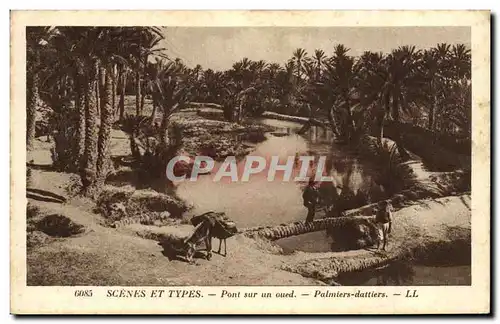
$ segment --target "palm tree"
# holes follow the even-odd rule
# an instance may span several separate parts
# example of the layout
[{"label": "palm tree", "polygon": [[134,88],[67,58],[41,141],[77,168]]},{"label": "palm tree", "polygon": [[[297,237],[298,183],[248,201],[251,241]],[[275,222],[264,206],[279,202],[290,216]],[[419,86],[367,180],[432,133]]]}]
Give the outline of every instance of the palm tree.
[{"label": "palm tree", "polygon": [[456,127],[460,130],[464,136],[470,138],[471,124],[471,85],[470,81],[471,75],[471,59],[470,50],[464,44],[457,44],[452,47],[448,59],[447,71],[448,71],[444,89],[443,90],[443,110],[438,116],[438,125],[442,127],[441,131],[456,133]]},{"label": "palm tree", "polygon": [[232,68],[229,72],[230,76],[235,83],[239,90],[248,87],[252,82],[258,66],[246,57],[239,61],[233,64]]},{"label": "palm tree", "polygon": [[198,101],[200,100],[201,91],[202,85],[202,81],[201,81],[203,70],[202,65],[198,64],[192,69],[191,69],[189,74],[191,75],[191,81],[193,85],[192,94],[193,100]]},{"label": "palm tree", "polygon": [[[156,183],[156,189],[162,191],[168,188],[169,181],[166,177],[165,169],[168,162],[176,152],[178,147],[178,134],[174,134],[173,141],[169,134],[170,131],[175,131],[176,127],[170,127],[169,123],[171,115],[182,107],[189,100],[191,87],[188,82],[189,78],[188,70],[179,62],[171,62],[158,64],[150,68],[156,71],[149,76],[155,78],[150,80],[152,93],[154,99],[157,106],[162,112],[161,126],[152,128],[141,122],[148,119],[143,117],[136,117],[131,120],[132,124],[127,127],[130,136],[132,153],[141,170],[147,170],[146,177],[152,176],[151,180],[156,179],[152,184]],[[147,154],[142,155],[137,148],[137,141],[141,141],[142,136],[145,132],[150,135],[146,135],[147,141],[142,143],[147,147]],[[151,141],[151,136],[155,136],[155,140]],[[142,128],[146,125],[146,129]]]},{"label": "palm tree", "polygon": [[[84,96],[85,102],[85,145],[83,166],[81,173],[84,194],[94,198],[99,192],[108,172],[109,164],[109,152],[110,132],[114,113],[112,105],[112,72],[114,64],[125,64],[126,59],[120,56],[119,43],[130,41],[130,29],[125,27],[78,27],[85,42],[81,54],[85,56],[85,92]],[[97,86],[99,73],[104,79],[103,87],[100,98],[100,127],[98,127],[97,120],[98,115],[97,110],[97,98],[93,90]]]},{"label": "palm tree", "polygon": [[112,85],[112,108],[114,113],[118,112],[117,111],[117,104],[116,100],[118,88],[118,66],[117,64],[113,64],[111,74],[112,81],[111,79]]},{"label": "palm tree", "polygon": [[359,66],[355,64],[354,57],[347,55],[349,49],[341,44],[335,45],[334,53],[328,63],[324,72],[325,77],[322,79],[324,84],[329,87],[335,96],[340,108],[343,112],[342,123],[341,123],[343,131],[342,134],[346,140],[350,141],[355,139],[354,137],[357,130],[353,116],[352,110],[356,103],[355,95],[356,89],[356,83],[359,72]]},{"label": "palm tree", "polygon": [[429,106],[428,121],[428,128],[433,131],[435,124],[435,119],[438,107],[438,102],[439,94],[442,93],[448,69],[447,65],[449,53],[449,45],[443,44],[438,44],[438,47],[423,51],[420,60],[421,68],[420,73],[424,79],[428,84],[427,102]]},{"label": "palm tree", "polygon": [[[113,121],[114,111],[112,104],[113,88],[112,79],[113,65],[107,56],[107,60],[104,60],[100,68],[104,79],[104,84],[100,99],[100,126],[98,136],[98,157],[96,165],[96,187],[101,188],[104,184],[107,175],[109,170],[109,164],[111,129]],[[114,36],[112,33],[105,36],[107,37]]]},{"label": "palm tree", "polygon": [[379,141],[382,141],[383,135],[383,125],[380,123],[384,121],[385,109],[385,98],[384,94],[387,80],[389,79],[385,58],[382,52],[375,52],[365,51],[361,56],[357,63],[359,70],[359,76],[356,83],[360,104],[365,113],[365,120],[369,121],[367,126],[371,127],[373,119],[374,120],[378,121]]},{"label": "palm tree", "polygon": [[127,41],[127,29],[119,27],[101,27],[95,44],[97,57],[99,64],[99,72],[103,80],[102,90],[100,94],[100,124],[97,142],[96,178],[93,187],[100,188],[103,186],[110,167],[110,150],[111,128],[114,120],[113,95],[113,77],[114,67],[119,63],[125,64],[126,59],[119,54],[123,53],[117,49],[120,43],[122,44]]},{"label": "palm tree", "polygon": [[[311,78],[313,70],[313,65],[311,61],[307,56],[307,52],[301,48],[297,48],[293,53],[293,57],[289,60],[288,64],[293,64],[296,71],[295,79],[293,77],[293,89],[289,95],[290,100],[293,97],[294,114],[304,115],[302,114],[306,113],[311,113],[311,109],[304,105],[304,101],[301,99],[303,96],[302,90],[306,88],[306,84],[303,81]],[[308,77],[303,78],[304,73]]]},{"label": "palm tree", "polygon": [[40,57],[41,53],[51,37],[53,29],[50,27],[27,27],[26,30],[27,56],[27,135],[26,142],[28,151],[32,149],[35,136],[36,122],[36,112],[39,101],[39,83]]},{"label": "palm tree", "polygon": [[304,71],[305,79],[309,81],[319,80],[318,79],[318,75],[319,75],[313,61],[306,61],[303,66],[304,67]]},{"label": "palm tree", "polygon": [[135,81],[134,79],[135,85],[135,95],[136,115],[140,117],[140,108],[141,92],[142,88],[141,81],[141,61],[140,48],[143,44],[139,44],[139,53],[134,59]]},{"label": "palm tree", "polygon": [[224,87],[225,81],[224,76],[222,72],[216,72],[212,69],[208,69],[203,71],[201,75],[199,87],[198,91],[201,93],[199,95],[202,101],[208,102],[212,102],[222,104],[221,99],[222,101],[222,88]]},{"label": "palm tree", "polygon": [[170,116],[187,102],[190,94],[190,86],[185,82],[187,75],[183,73],[184,67],[181,63],[169,62],[160,70],[154,83],[154,91],[158,99],[158,104],[163,113],[162,118],[160,139],[162,147],[165,148],[169,146],[168,128]]},{"label": "palm tree", "polygon": [[321,71],[323,67],[324,61],[326,58],[325,52],[323,50],[317,49],[316,48],[314,55],[314,64],[316,68],[316,79],[319,79],[320,77]]},{"label": "palm tree", "polygon": [[296,70],[298,83],[299,82],[300,82],[302,74],[302,70],[304,62],[306,59],[307,53],[304,49],[300,48],[297,48],[293,53],[293,60],[295,63]]},{"label": "palm tree", "polygon": [[165,38],[158,27],[135,27],[127,29],[127,37],[129,41],[136,40],[136,41],[130,44],[130,49],[132,54],[135,73],[135,86],[136,94],[135,98],[136,108],[136,114],[137,116],[141,115],[144,101],[143,97],[141,93],[142,88],[141,79],[141,75],[143,75],[150,55],[160,55],[160,52],[166,50],[163,48],[156,48],[156,46]]},{"label": "palm tree", "polygon": [[[154,29],[150,29],[143,33],[144,37],[144,41],[142,43],[143,48],[142,61],[143,69],[145,75],[145,71],[150,55],[158,55],[164,57],[166,56],[160,53],[166,49],[164,48],[158,48],[159,43],[165,38],[159,31]],[[142,93],[140,109],[142,113],[144,106],[145,93]]]},{"label": "palm tree", "polygon": [[195,76],[195,79],[198,80],[200,79],[201,74],[200,74],[203,70],[202,66],[199,64],[198,64],[193,68],[193,72]]},{"label": "palm tree", "polygon": [[464,80],[462,79],[470,80],[471,76],[471,55],[470,50],[463,44],[457,44],[452,47],[451,52],[449,57],[450,61],[450,66],[452,66],[453,76],[453,80]]},{"label": "palm tree", "polygon": [[243,119],[245,111],[244,112],[244,107],[246,103],[249,99],[251,95],[255,95],[256,91],[256,86],[250,86],[246,88],[240,90],[239,86],[234,82],[229,82],[226,86],[224,90],[225,94],[224,106],[225,116],[229,121],[233,121],[239,124]]},{"label": "palm tree", "polygon": [[153,126],[156,118],[156,114],[161,98],[159,95],[158,91],[155,91],[156,83],[159,77],[159,74],[163,69],[165,65],[165,60],[159,57],[155,57],[155,63],[148,63],[147,67],[145,71],[146,78],[145,79],[145,83],[144,87],[148,93],[151,93],[152,97],[152,102],[153,108],[150,119]]},{"label": "palm tree", "polygon": [[421,91],[418,90],[425,84],[418,72],[417,58],[421,53],[415,49],[415,46],[403,46],[393,51],[386,57],[387,76],[388,78],[384,87],[384,94],[385,112],[380,114],[380,119],[379,124],[381,128],[381,135],[382,137],[384,121],[389,114],[396,124],[395,130],[394,139],[398,147],[398,151],[403,158],[407,158],[408,154],[404,148],[401,137],[400,130],[398,126],[401,120],[400,115],[410,111],[410,104],[418,102]]},{"label": "palm tree", "polygon": [[[68,163],[62,167],[70,170],[74,168],[78,169],[82,166],[85,147],[85,85],[86,81],[84,72],[85,68],[85,57],[82,53],[82,49],[86,47],[86,40],[81,28],[67,27],[58,27],[52,40],[51,45],[55,51],[53,54],[57,59],[59,66],[50,65],[53,74],[58,75],[71,76],[74,81],[74,92],[75,106],[78,115],[78,119],[74,134],[74,141],[72,144],[76,147],[63,147],[62,150],[69,151],[73,155],[71,161],[58,161]],[[61,126],[67,129],[76,125],[70,125],[70,121],[67,121]],[[68,87],[67,81],[63,83]],[[65,101],[70,99],[67,95]],[[52,104],[53,107],[58,104]],[[56,147],[58,143],[56,140]]]},{"label": "palm tree", "polygon": [[277,63],[270,63],[262,73],[262,77],[267,84],[269,91],[268,95],[272,101],[278,101],[280,97],[280,93],[281,89],[280,85],[278,83],[278,78],[279,74],[283,71],[282,67]]},{"label": "palm tree", "polygon": [[260,74],[267,66],[267,64],[264,60],[260,60],[258,61],[252,62],[250,69],[255,71]]},{"label": "palm tree", "polygon": [[[153,29],[131,27],[38,27],[34,28],[28,27],[27,32],[27,59],[28,63],[27,76],[27,103],[28,123],[27,146],[31,147],[34,135],[34,128],[36,108],[40,95],[55,111],[57,132],[55,136],[57,146],[62,136],[66,137],[65,147],[75,161],[74,166],[79,167],[83,185],[83,193],[94,198],[99,192],[107,175],[110,164],[109,154],[110,134],[115,112],[114,103],[117,74],[123,88],[127,85],[124,76],[128,66],[130,52],[137,52],[137,34],[151,40],[144,34],[154,33]],[[121,106],[123,106],[124,88],[121,92]],[[99,76],[102,78],[98,95]],[[143,50],[143,54],[151,53]],[[99,113],[97,107],[101,108]]]},{"label": "palm tree", "polygon": [[[85,91],[84,95],[85,105],[85,146],[83,163],[84,167],[81,174],[84,194],[91,197],[96,193],[97,188],[95,183],[97,170],[97,142],[98,138],[97,115],[97,98],[94,90],[97,84],[97,80],[99,67],[99,61],[90,53],[86,60]],[[96,34],[93,30],[88,33],[87,37]]]},{"label": "palm tree", "polygon": [[244,70],[249,68],[252,62],[249,58],[245,57],[239,62],[241,65],[242,69],[244,69]]},{"label": "palm tree", "polygon": [[282,71],[282,67],[277,63],[271,63],[267,65],[268,76],[270,80],[275,80],[276,77],[279,72]]},{"label": "palm tree", "polygon": [[276,76],[276,81],[277,85],[276,89],[278,92],[278,98],[280,102],[281,106],[280,113],[292,113],[289,111],[295,92],[295,75],[294,77],[295,66],[294,62],[291,60],[284,64],[284,69],[279,70]]},{"label": "palm tree", "polygon": [[129,73],[129,69],[127,64],[120,64],[118,67],[118,84],[120,88],[119,92],[120,94],[119,100],[118,103],[118,109],[119,119],[121,122],[124,118],[125,114],[125,99],[127,82],[127,78]]}]

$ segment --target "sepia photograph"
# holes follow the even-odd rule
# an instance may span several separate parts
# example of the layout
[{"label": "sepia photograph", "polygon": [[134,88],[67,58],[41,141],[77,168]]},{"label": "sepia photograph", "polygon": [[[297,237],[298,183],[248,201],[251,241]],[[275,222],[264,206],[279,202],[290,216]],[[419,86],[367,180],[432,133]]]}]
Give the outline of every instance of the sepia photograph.
[{"label": "sepia photograph", "polygon": [[[128,287],[125,291],[107,290],[108,297],[137,297],[145,292],[133,287],[228,287],[216,293],[221,299],[243,297],[229,289],[233,286],[282,287],[311,286],[311,297],[339,297],[337,292],[316,290],[312,287],[391,287],[453,286],[472,287],[473,229],[472,178],[484,170],[473,169],[473,134],[476,127],[489,129],[489,101],[473,124],[474,64],[472,26],[465,25],[399,26],[278,26],[92,25],[51,24],[23,25],[25,90],[25,115],[11,131],[25,137],[25,181],[24,209],[14,217],[25,218],[24,234],[17,236],[25,247],[23,279],[27,287],[80,286],[75,295],[92,297],[92,286]],[[483,165],[489,168],[489,136],[481,143],[488,156]],[[481,217],[489,225],[489,204]],[[417,297],[417,290],[401,291],[408,297]],[[357,297],[378,297],[370,293],[357,291]]]}]

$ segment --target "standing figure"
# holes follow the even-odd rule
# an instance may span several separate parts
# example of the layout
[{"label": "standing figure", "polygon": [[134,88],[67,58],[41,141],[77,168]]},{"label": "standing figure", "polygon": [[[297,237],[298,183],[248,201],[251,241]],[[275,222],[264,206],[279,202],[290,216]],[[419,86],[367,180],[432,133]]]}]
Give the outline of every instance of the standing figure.
[{"label": "standing figure", "polygon": [[388,236],[391,232],[392,228],[392,213],[393,209],[392,205],[389,201],[385,200],[378,203],[378,210],[376,214],[376,218],[375,220],[378,228],[378,232],[377,249],[379,248],[381,240],[383,244],[382,250],[384,251],[387,244]]},{"label": "standing figure", "polygon": [[304,206],[308,209],[308,213],[306,219],[306,223],[312,222],[314,218],[315,214],[316,207],[319,201],[319,193],[317,188],[313,179],[310,179],[308,184],[305,189],[302,196]]}]

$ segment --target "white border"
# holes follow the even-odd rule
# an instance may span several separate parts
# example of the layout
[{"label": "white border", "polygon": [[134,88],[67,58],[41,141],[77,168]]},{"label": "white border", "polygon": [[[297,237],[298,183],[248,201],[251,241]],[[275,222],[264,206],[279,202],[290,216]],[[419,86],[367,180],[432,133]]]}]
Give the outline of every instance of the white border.
[{"label": "white border", "polygon": [[[448,1],[445,5],[436,3],[436,1],[431,1],[423,0],[416,2],[386,1],[377,1],[375,8],[382,9],[387,8],[392,9],[396,8],[407,9],[482,9],[493,8],[497,12],[498,5],[498,1],[489,1],[477,0],[473,2],[467,1]],[[284,6],[274,6],[268,1],[261,1],[257,0],[252,2],[247,6],[231,3],[231,6],[236,9],[255,8],[267,9],[288,7],[289,8],[320,9],[325,8],[321,1],[312,0],[298,5],[287,1]],[[41,3],[34,1],[15,1],[14,9],[27,9],[31,8],[50,9],[54,8],[63,9],[78,9],[75,5],[75,3],[48,0]],[[336,9],[369,9],[374,7],[372,1],[361,1],[353,0],[345,3],[336,3]],[[149,9],[161,8],[164,2],[152,6],[144,3],[140,3],[140,7],[137,7],[138,2],[128,1],[120,1],[121,9]],[[90,0],[83,3],[79,3],[80,8],[103,9],[110,8],[101,1]],[[181,6],[176,8],[197,9],[206,5],[204,1],[183,1]],[[4,138],[8,138],[7,131],[8,127],[9,113],[9,109],[2,109],[0,113],[4,114],[5,118],[0,118],[6,125],[0,128],[3,132]],[[9,206],[8,193],[9,190],[6,184],[5,190],[1,196],[3,199],[3,206]],[[7,75],[5,86],[1,88],[4,94],[1,98],[8,98],[9,93],[7,85],[10,81]],[[8,25],[4,24],[1,35],[5,38],[4,45],[8,39],[9,29]],[[7,153],[2,161],[5,165],[2,169],[5,174],[4,179],[8,177],[8,171]],[[227,7],[222,4],[214,3],[213,0],[210,4],[212,9]],[[3,228],[8,232],[2,236],[5,240],[9,236],[8,223]],[[8,63],[9,52],[4,50],[5,57],[4,62]],[[6,299],[4,305],[7,305],[8,295],[8,290],[4,290]],[[8,255],[7,244],[4,244],[5,258]],[[8,140],[0,141],[1,145],[8,146]],[[169,4],[169,8],[176,9],[175,4]],[[6,275],[8,278],[8,270],[4,268]],[[498,225],[497,221],[497,226],[493,231],[497,231]],[[495,41],[499,37],[495,34]],[[3,11],[5,16],[7,16],[7,12]],[[497,75],[497,68],[494,73]]]}]

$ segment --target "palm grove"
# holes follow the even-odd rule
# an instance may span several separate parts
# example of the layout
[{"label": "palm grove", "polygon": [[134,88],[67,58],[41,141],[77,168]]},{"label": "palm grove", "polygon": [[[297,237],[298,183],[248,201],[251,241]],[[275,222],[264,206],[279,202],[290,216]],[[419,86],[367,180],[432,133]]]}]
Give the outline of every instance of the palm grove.
[{"label": "palm grove", "polygon": [[[257,117],[268,111],[289,115],[303,116],[325,122],[338,139],[348,143],[355,143],[363,135],[373,135],[382,140],[386,125],[393,125],[393,137],[402,153],[405,149],[401,137],[408,124],[436,135],[470,142],[471,130],[471,51],[464,45],[437,44],[434,48],[419,50],[412,46],[403,46],[386,53],[367,51],[355,58],[344,45],[333,45],[330,54],[318,49],[311,54],[300,48],[293,52],[291,58],[283,64],[243,58],[226,71],[205,70],[199,65],[189,68],[179,59],[171,60],[161,47],[163,37],[161,29],[150,27],[28,27],[27,31],[27,148],[32,149],[37,126],[36,109],[43,103],[55,111],[48,126],[55,142],[54,165],[60,169],[80,173],[84,195],[95,197],[104,183],[110,169],[110,135],[113,124],[133,124],[148,118],[148,125],[159,124],[149,128],[149,136],[157,139],[154,159],[163,171],[169,154],[173,154],[173,145],[169,133],[169,120],[173,113],[193,102],[214,103],[222,106],[225,119],[231,122],[242,123],[246,117]],[[135,116],[129,116],[125,110],[125,96],[133,96],[135,100]],[[143,117],[146,100],[151,100],[153,107],[151,115]]]}]

